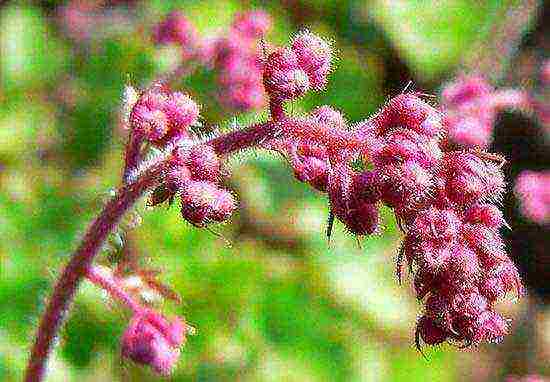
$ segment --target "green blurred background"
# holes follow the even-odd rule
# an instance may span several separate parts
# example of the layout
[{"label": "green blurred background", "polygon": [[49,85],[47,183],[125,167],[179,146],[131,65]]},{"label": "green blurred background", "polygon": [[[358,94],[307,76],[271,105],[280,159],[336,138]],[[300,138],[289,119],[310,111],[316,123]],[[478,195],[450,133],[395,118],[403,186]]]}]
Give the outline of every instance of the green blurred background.
[{"label": "green blurred background", "polygon": [[[437,95],[441,83],[462,70],[481,70],[499,84],[529,85],[530,71],[520,76],[511,67],[526,57],[539,56],[541,47],[536,45],[544,5],[532,2],[451,0],[447,1],[305,1],[259,2],[219,1],[156,1],[146,2],[118,1],[89,3],[90,11],[76,30],[69,27],[61,7],[71,4],[53,1],[0,3],[0,346],[0,381],[20,381],[35,327],[55,277],[112,188],[119,185],[125,134],[118,126],[118,112],[124,84],[143,85],[170,66],[174,52],[153,47],[149,38],[150,27],[172,8],[184,11],[204,35],[227,27],[236,11],[260,7],[273,15],[274,28],[267,38],[274,44],[284,44],[292,34],[304,26],[332,40],[339,56],[327,92],[310,95],[290,107],[296,115],[325,102],[341,109],[350,121],[359,121],[375,111],[391,95],[400,92],[411,79],[414,87]],[[421,306],[414,298],[408,278],[399,286],[393,272],[400,236],[389,210],[383,210],[383,233],[363,240],[360,245],[337,224],[330,245],[323,237],[328,210],[325,198],[294,179],[287,165],[276,156],[250,153],[232,159],[230,186],[239,195],[241,209],[229,225],[217,228],[233,245],[206,231],[197,230],[180,219],[177,207],[147,210],[142,203],[137,209],[144,222],[123,237],[130,247],[163,272],[160,278],[182,295],[183,304],[163,303],[165,313],[183,315],[198,332],[188,340],[172,380],[321,381],[467,381],[502,380],[506,374],[549,373],[550,318],[544,307],[532,296],[517,304],[504,303],[501,309],[514,319],[514,333],[498,345],[483,345],[471,351],[461,351],[448,345],[426,350],[428,361],[415,350],[413,340],[415,321]],[[118,342],[129,316],[89,283],[83,282],[50,362],[49,381],[146,381],[159,379],[147,370],[121,360]],[[228,126],[265,118],[265,113],[237,115],[215,105],[215,83],[209,71],[200,70],[177,85],[203,104],[202,114],[204,126]],[[519,4],[529,17],[517,29],[500,33],[504,21]],[[114,251],[105,250],[98,261],[107,264]]]}]

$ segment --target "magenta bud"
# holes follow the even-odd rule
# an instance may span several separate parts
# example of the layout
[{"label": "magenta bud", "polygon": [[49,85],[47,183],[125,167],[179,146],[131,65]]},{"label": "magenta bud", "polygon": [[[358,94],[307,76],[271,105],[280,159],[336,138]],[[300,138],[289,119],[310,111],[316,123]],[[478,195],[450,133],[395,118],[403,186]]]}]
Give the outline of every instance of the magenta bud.
[{"label": "magenta bud", "polygon": [[452,301],[452,307],[456,314],[469,319],[475,319],[481,314],[487,310],[488,306],[488,302],[486,298],[480,294],[476,292],[466,292],[463,294],[459,294],[455,295]]},{"label": "magenta bud", "polygon": [[546,224],[550,222],[550,171],[541,171],[539,172],[526,170],[521,172],[517,178],[514,190],[520,202],[521,211],[524,216],[536,223],[541,224]]},{"label": "magenta bud", "polygon": [[383,108],[378,117],[378,133],[384,135],[389,131],[396,128],[409,129],[430,138],[435,137],[443,132],[443,124],[440,112],[422,100],[414,93],[405,93],[391,99],[385,107]]},{"label": "magenta bud", "polygon": [[265,35],[271,27],[272,21],[270,16],[265,12],[261,10],[254,11],[250,11],[237,14],[234,19],[232,26],[232,29],[244,37],[254,39],[258,39]]},{"label": "magenta bud", "polygon": [[212,146],[203,144],[199,145],[196,145],[191,148],[187,154],[185,159],[185,163],[191,172],[192,176],[194,180],[203,180],[212,182],[216,182],[220,174],[220,161],[215,151]]},{"label": "magenta bud", "polygon": [[303,31],[296,36],[292,43],[292,48],[298,58],[300,67],[307,73],[312,89],[317,90],[321,90],[325,87],[330,69],[332,54],[332,50],[329,44],[324,40],[318,36],[308,31]]},{"label": "magenta bud", "polygon": [[419,213],[413,223],[410,227],[408,232],[429,243],[438,243],[442,244],[451,242],[457,235],[461,223],[456,214],[453,210],[440,210],[433,207]]},{"label": "magenta bud", "polygon": [[188,328],[182,320],[176,317],[170,321],[156,312],[148,310],[148,311],[136,314],[132,319],[122,338],[122,355],[140,364],[150,366],[153,370],[162,375],[169,375],[177,361],[180,353],[179,347],[184,343]]},{"label": "magenta bud", "polygon": [[354,186],[355,194],[357,199],[363,202],[370,203],[375,203],[379,201],[382,197],[381,186],[379,176],[376,172],[372,171],[364,171],[364,172],[354,177]]},{"label": "magenta bud", "polygon": [[442,92],[442,99],[445,104],[454,106],[466,103],[479,98],[487,96],[492,90],[491,86],[482,77],[471,75],[473,76],[461,76],[454,82],[446,85]]},{"label": "magenta bud", "polygon": [[417,321],[416,334],[416,344],[418,349],[420,350],[420,338],[425,343],[429,345],[435,345],[443,343],[448,337],[448,332],[437,324],[433,319],[425,316],[423,316]]},{"label": "magenta bud", "polygon": [[376,204],[364,203],[359,203],[348,210],[345,217],[339,217],[346,226],[347,229],[352,233],[358,235],[369,235],[373,233],[377,230],[379,221],[379,211]]},{"label": "magenta bud", "polygon": [[191,125],[196,123],[199,115],[199,106],[187,95],[180,92],[173,92],[166,100],[163,105],[163,109],[173,126],[179,130],[186,130]]},{"label": "magenta bud", "polygon": [[330,125],[332,127],[342,129],[346,128],[347,124],[346,120],[340,112],[327,105],[323,105],[316,108],[311,114],[312,119],[318,123]]},{"label": "magenta bud", "polygon": [[508,333],[508,324],[504,318],[494,311],[488,310],[477,317],[477,320],[475,326],[473,339],[473,343],[480,343],[481,341],[494,342],[500,342],[504,336]]},{"label": "magenta bud", "polygon": [[153,40],[158,44],[177,44],[187,49],[191,49],[197,42],[197,33],[194,27],[182,13],[176,11],[173,11],[166,16],[161,22],[154,26],[153,31]]},{"label": "magenta bud", "polygon": [[472,223],[477,223],[482,224],[490,228],[497,229],[501,227],[504,222],[503,216],[501,211],[495,206],[491,204],[476,204],[468,209],[465,213],[465,221]]},{"label": "magenta bud", "polygon": [[212,183],[204,181],[190,181],[181,193],[181,213],[184,219],[198,227],[203,227],[214,222],[222,222],[228,219],[236,207],[236,201],[230,192],[219,188]]}]

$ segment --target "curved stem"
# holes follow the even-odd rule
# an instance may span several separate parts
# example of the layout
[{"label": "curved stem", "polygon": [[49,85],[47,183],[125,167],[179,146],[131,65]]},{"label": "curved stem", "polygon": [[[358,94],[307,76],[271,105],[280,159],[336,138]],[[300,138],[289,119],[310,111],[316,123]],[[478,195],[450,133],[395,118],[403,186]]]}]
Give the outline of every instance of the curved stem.
[{"label": "curved stem", "polygon": [[108,292],[114,300],[121,302],[135,314],[140,313],[143,309],[139,303],[134,300],[117,282],[114,276],[104,271],[99,267],[90,265],[86,273],[86,278],[91,282],[100,288]]},{"label": "curved stem", "polygon": [[123,183],[129,183],[131,173],[137,168],[141,159],[141,149],[143,138],[134,132],[135,131],[130,130],[127,145],[126,143],[125,161],[123,173]]},{"label": "curved stem", "polygon": [[[89,227],[83,241],[66,266],[55,285],[54,290],[45,312],[42,317],[31,353],[25,377],[26,382],[40,382],[44,375],[47,358],[52,347],[53,341],[61,325],[69,306],[73,299],[78,285],[88,270],[93,260],[109,235],[115,228],[122,217],[146,191],[160,184],[165,172],[174,163],[168,159],[156,161],[133,182],[125,185],[118,191],[115,197],[108,202],[101,213]],[[205,142],[214,148],[218,154],[222,155],[260,145],[265,141],[274,137],[281,132],[278,124],[271,121],[250,126],[242,130],[232,132]]]},{"label": "curved stem", "polygon": [[53,293],[41,320],[26,372],[25,382],[37,382],[42,380],[45,370],[46,362],[54,339],[82,278],[95,257],[100,250],[108,235],[116,226],[126,211],[131,208],[146,191],[160,183],[165,169],[170,162],[166,159],[155,163],[139,177],[136,181],[121,188],[114,198],[108,202],[101,213],[90,225],[80,246],[73,255],[55,284]]}]

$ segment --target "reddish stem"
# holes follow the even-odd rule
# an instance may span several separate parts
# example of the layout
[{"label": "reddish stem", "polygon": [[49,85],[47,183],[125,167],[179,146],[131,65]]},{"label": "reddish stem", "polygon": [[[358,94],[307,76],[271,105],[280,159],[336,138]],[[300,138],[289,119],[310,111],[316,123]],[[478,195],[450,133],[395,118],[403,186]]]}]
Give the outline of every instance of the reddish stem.
[{"label": "reddish stem", "polygon": [[283,101],[277,98],[270,97],[269,102],[269,108],[271,117],[273,121],[278,121],[285,118],[284,108],[283,105]]},{"label": "reddish stem", "polygon": [[138,314],[144,310],[116,281],[114,276],[103,271],[98,267],[91,265],[86,274],[86,278],[94,284],[108,292],[112,298],[126,305],[133,313]]},{"label": "reddish stem", "polygon": [[[42,317],[31,353],[25,377],[25,382],[38,382],[42,380],[45,371],[46,361],[51,350],[53,341],[59,329],[80,282],[111,231],[115,228],[122,217],[148,189],[152,188],[161,183],[165,170],[174,163],[168,159],[154,163],[136,179],[133,183],[124,185],[117,193],[115,197],[108,202],[101,213],[90,226],[81,244],[68,263],[56,283],[48,305]],[[247,148],[259,145],[266,140],[271,139],[278,130],[273,122],[266,122],[210,140],[207,144],[212,145],[219,154],[227,154]]]},{"label": "reddish stem", "polygon": [[137,168],[141,159],[141,148],[143,141],[143,139],[141,135],[135,133],[134,131],[130,130],[128,141],[126,146],[125,157],[125,162],[123,174],[123,183],[129,183],[131,173]]},{"label": "reddish stem", "polygon": [[110,232],[115,228],[126,211],[133,206],[138,199],[149,189],[157,185],[162,179],[165,168],[169,165],[169,160],[164,160],[153,165],[134,182],[123,187],[106,205],[101,213],[90,226],[81,244],[68,263],[54,286],[54,290],[40,323],[34,345],[32,349],[25,377],[25,382],[37,382],[42,380],[45,371],[46,361],[52,347],[53,340],[56,336],[70,304],[74,297],[78,285],[83,276],[102,246]]},{"label": "reddish stem", "polygon": [[250,127],[241,130],[238,130],[210,140],[207,144],[211,145],[217,153],[219,155],[228,154],[261,144],[265,141],[274,138],[278,131],[277,124],[270,121],[250,126]]}]

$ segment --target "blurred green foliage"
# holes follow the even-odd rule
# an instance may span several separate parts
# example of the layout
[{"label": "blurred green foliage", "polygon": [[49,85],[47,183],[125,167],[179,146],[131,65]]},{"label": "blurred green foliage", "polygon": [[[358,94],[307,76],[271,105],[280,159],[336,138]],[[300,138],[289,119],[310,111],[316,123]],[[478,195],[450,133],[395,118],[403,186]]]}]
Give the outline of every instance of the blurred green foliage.
[{"label": "blurred green foliage", "polygon": [[[399,236],[393,220],[385,210],[383,234],[363,240],[361,247],[337,225],[330,246],[323,237],[327,208],[325,198],[293,180],[287,165],[276,156],[245,154],[232,161],[233,185],[250,220],[263,235],[249,234],[242,215],[220,230],[233,244],[231,248],[212,234],[195,229],[180,220],[177,207],[149,211],[139,207],[145,222],[130,234],[133,245],[163,271],[162,279],[182,295],[183,305],[166,304],[165,311],[185,316],[199,333],[189,338],[173,380],[231,380],[352,381],[455,380],[474,371],[461,369],[455,349],[446,347],[428,350],[430,361],[424,360],[413,347],[413,331],[418,307],[410,292],[409,281],[399,287],[392,273]],[[117,128],[117,112],[124,83],[145,84],[166,67],[171,52],[153,48],[147,39],[147,28],[169,9],[181,8],[204,34],[226,27],[235,11],[248,8],[237,1],[150,1],[137,4],[126,12],[134,23],[127,29],[78,42],[65,34],[52,1],[44,8],[30,5],[6,4],[0,10],[0,257],[0,381],[20,380],[38,316],[57,272],[68,257],[109,189],[117,186],[125,134]],[[315,105],[326,103],[339,107],[351,121],[358,121],[376,110],[386,98],[384,81],[389,69],[384,60],[394,49],[418,80],[433,80],[451,74],[470,45],[484,35],[502,1],[443,1],[435,3],[424,1],[330,1],[297,2],[295,9],[273,2],[258,2],[274,16],[275,24],[269,40],[282,44],[303,24],[333,40],[339,56],[327,92],[312,95],[290,106],[291,113],[305,112]],[[111,306],[97,290],[85,283],[79,293],[52,360],[50,380],[156,380],[151,373],[119,359],[118,340],[129,317],[119,308]],[[263,114],[234,115],[218,108],[212,93],[216,91],[211,74],[201,70],[179,84],[203,104],[204,125],[225,127],[263,118]]]}]

